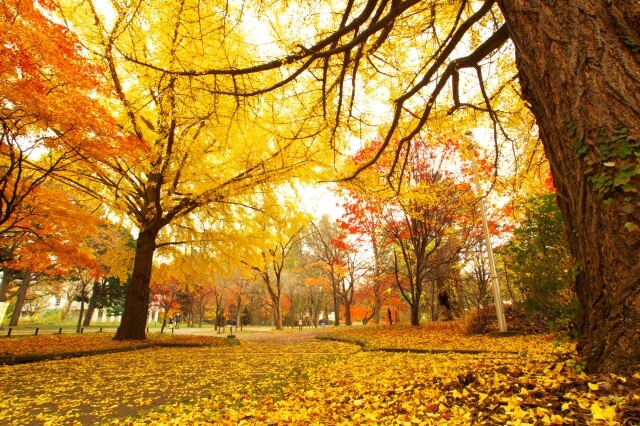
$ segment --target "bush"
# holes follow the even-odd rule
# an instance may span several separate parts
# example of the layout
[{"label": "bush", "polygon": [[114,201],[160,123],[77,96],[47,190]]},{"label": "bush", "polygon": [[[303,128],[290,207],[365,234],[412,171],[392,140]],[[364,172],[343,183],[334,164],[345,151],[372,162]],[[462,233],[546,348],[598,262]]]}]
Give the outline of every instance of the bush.
[{"label": "bush", "polygon": [[[527,334],[536,334],[550,332],[549,328],[539,316],[526,314],[523,309],[514,305],[504,305],[504,313],[508,331],[515,331]],[[467,332],[473,334],[481,334],[494,332],[498,332],[499,330],[495,305],[491,305],[474,312],[468,320]]]}]

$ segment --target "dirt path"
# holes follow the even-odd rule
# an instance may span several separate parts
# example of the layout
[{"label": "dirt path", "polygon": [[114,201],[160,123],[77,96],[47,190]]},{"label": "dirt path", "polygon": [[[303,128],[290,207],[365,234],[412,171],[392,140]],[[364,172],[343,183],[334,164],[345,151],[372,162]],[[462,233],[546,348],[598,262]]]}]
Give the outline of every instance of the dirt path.
[{"label": "dirt path", "polygon": [[[246,327],[242,330],[236,329],[234,326],[233,333],[239,341],[269,342],[276,343],[287,343],[306,342],[314,340],[316,336],[325,334],[336,329],[330,327],[312,328],[306,327],[301,330],[298,328],[286,328],[283,330],[275,330],[269,327]],[[231,333],[227,327],[221,332],[209,327],[205,328],[199,328],[197,327],[189,328],[184,327],[179,329],[173,330],[174,334],[180,334],[203,335],[224,338]]]},{"label": "dirt path", "polygon": [[237,338],[241,341],[244,340],[260,342],[287,343],[293,343],[306,342],[314,340],[316,336],[326,334],[330,329],[325,328],[323,329],[320,328],[316,329],[304,329],[301,331],[297,329],[293,330],[274,331],[262,332],[241,332],[237,334]]}]

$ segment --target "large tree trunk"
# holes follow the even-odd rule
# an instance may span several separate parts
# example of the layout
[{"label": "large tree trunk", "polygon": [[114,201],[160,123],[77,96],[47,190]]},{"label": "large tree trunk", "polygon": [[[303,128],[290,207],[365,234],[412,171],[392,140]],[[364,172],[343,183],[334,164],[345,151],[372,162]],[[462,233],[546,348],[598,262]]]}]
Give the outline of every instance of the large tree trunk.
[{"label": "large tree trunk", "polygon": [[139,234],[136,246],[136,251],[133,270],[124,308],[122,319],[114,338],[116,340],[144,340],[146,336],[146,326],[149,291],[153,258],[156,243],[155,242],[158,231],[154,229],[146,229]]},{"label": "large tree trunk", "polygon": [[338,285],[335,281],[337,280],[333,279],[332,278],[332,282],[333,300],[335,317],[334,318],[334,325],[339,327],[340,323],[340,298],[338,292]]},{"label": "large tree trunk", "polygon": [[[640,231],[625,229],[625,224],[640,224],[638,163],[634,155],[627,156],[619,154],[612,140],[613,130],[628,129],[626,133],[634,140],[640,140],[640,64],[639,4],[633,1],[581,0],[549,1],[533,0],[498,0],[516,49],[517,64],[523,93],[536,117],[557,190],[559,206],[563,214],[571,251],[577,262],[576,290],[581,308],[579,319],[580,333],[579,351],[586,361],[588,371],[625,373],[638,371],[640,367],[640,280]],[[613,186],[605,179],[620,176],[620,164],[631,164],[632,175],[623,193],[622,184]],[[600,197],[593,184],[598,180],[603,184]],[[607,157],[605,145],[612,147],[614,153]],[[634,147],[636,154],[640,153],[640,148]],[[603,131],[604,139],[598,140]]]},{"label": "large tree trunk", "polygon": [[419,326],[420,324],[420,314],[419,303],[413,302],[410,306],[410,315],[411,325],[414,326]]}]

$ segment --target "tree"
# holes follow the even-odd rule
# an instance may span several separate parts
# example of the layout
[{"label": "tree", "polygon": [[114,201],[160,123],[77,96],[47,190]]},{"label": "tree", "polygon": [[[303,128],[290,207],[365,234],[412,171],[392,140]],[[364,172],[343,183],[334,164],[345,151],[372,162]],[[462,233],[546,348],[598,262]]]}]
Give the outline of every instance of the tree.
[{"label": "tree", "polygon": [[[89,276],[98,277],[103,271],[96,260],[94,252],[88,241],[95,233],[99,219],[79,206],[74,192],[62,190],[53,180],[40,185],[23,199],[27,201],[17,208],[28,212],[22,216],[21,225],[10,232],[0,233],[0,250],[3,254],[2,262],[4,272],[8,271],[7,280],[18,274],[23,279],[16,293],[16,299],[11,325],[17,325],[30,283],[37,280],[41,274],[64,276],[76,268],[85,270]],[[9,282],[3,279],[0,289],[0,300],[5,300]]]},{"label": "tree", "polygon": [[342,283],[346,275],[345,261],[346,253],[341,249],[345,246],[340,242],[340,238],[342,231],[337,222],[332,222],[328,216],[324,215],[320,220],[318,224],[312,223],[313,229],[305,242],[312,255],[313,261],[313,265],[318,268],[327,279],[332,292],[333,302],[333,307],[335,316],[334,325],[338,326],[340,323],[341,289]]},{"label": "tree", "polygon": [[178,291],[178,281],[174,278],[166,278],[164,281],[152,280],[150,286],[151,304],[154,308],[158,308],[162,314],[162,331],[163,331],[170,310],[178,308],[178,304],[176,299],[176,295]]},{"label": "tree", "polygon": [[[462,244],[452,244],[456,233],[466,233],[474,199],[462,167],[454,172],[457,142],[445,136],[432,140],[416,137],[411,142],[414,149],[403,151],[405,166],[393,172],[395,161],[392,156],[386,155],[377,162],[375,171],[367,171],[360,174],[360,186],[369,188],[367,194],[375,194],[381,207],[374,210],[385,221],[388,243],[393,244],[396,284],[403,297],[411,308],[411,325],[419,325],[421,305],[427,284],[431,281],[431,308],[435,308],[436,283],[442,284],[448,274],[450,265],[456,261]],[[375,155],[382,141],[374,140],[365,146],[355,157],[360,159],[355,165],[369,161],[370,156]],[[400,193],[385,188],[383,176],[390,176],[394,181],[406,180]]]},{"label": "tree", "polygon": [[286,200],[278,197],[273,191],[265,190],[262,195],[260,205],[261,209],[250,222],[254,225],[252,229],[245,224],[245,239],[243,245],[243,257],[239,261],[260,277],[264,284],[269,296],[272,309],[272,316],[275,328],[279,330],[283,329],[282,306],[283,284],[283,274],[294,249],[301,241],[310,217],[307,213],[299,211],[296,200]]},{"label": "tree", "polygon": [[[343,206],[345,213],[340,220],[340,226],[351,235],[356,237],[356,241],[359,245],[371,248],[373,264],[370,279],[370,285],[373,302],[371,315],[375,324],[379,324],[381,317],[380,313],[382,304],[384,286],[383,285],[383,267],[388,259],[389,249],[388,236],[384,230],[384,201],[377,197],[374,190],[367,192],[365,185],[353,187],[344,184],[343,192],[345,200]],[[364,291],[361,295],[368,293]]]},{"label": "tree", "polygon": [[242,276],[240,270],[232,271],[233,275],[231,279],[231,284],[229,288],[230,293],[233,295],[236,308],[236,322],[237,326],[243,326],[242,319],[244,315],[243,307],[245,310],[248,293],[253,283],[258,282],[260,278],[251,274],[247,276]]},{"label": "tree", "polygon": [[122,321],[115,339],[145,339],[146,308],[155,249],[186,242],[195,244],[210,231],[229,203],[241,204],[264,183],[282,181],[300,174],[312,176],[315,172],[301,173],[312,157],[316,168],[323,156],[312,138],[318,135],[317,119],[296,120],[303,108],[295,96],[274,108],[276,100],[264,98],[259,101],[212,93],[211,88],[230,89],[238,82],[232,77],[183,77],[141,66],[139,62],[159,58],[162,67],[172,68],[186,61],[199,61],[210,66],[243,66],[255,53],[250,44],[242,41],[248,32],[233,13],[221,17],[217,2],[173,1],[163,4],[159,13],[155,2],[137,1],[122,8],[119,2],[67,1],[63,16],[74,23],[93,58],[100,58],[107,67],[107,83],[117,95],[118,101],[109,105],[123,130],[140,144],[135,158],[118,155],[92,162],[77,171],[85,178],[93,181],[91,192],[107,203],[112,210],[127,217],[137,230],[136,254]]},{"label": "tree", "polygon": [[577,301],[572,287],[573,271],[573,261],[570,255],[563,227],[563,221],[555,200],[555,193],[541,195],[529,200],[526,219],[514,232],[512,238],[503,250],[507,257],[505,261],[508,265],[513,284],[519,288],[524,297],[524,307],[531,313],[535,312],[558,328],[567,328],[574,325]]},{"label": "tree", "polygon": [[490,290],[490,274],[486,256],[483,250],[485,242],[483,237],[479,232],[471,237],[464,253],[465,259],[468,265],[471,265],[470,270],[466,275],[464,288],[469,305],[478,310],[489,303],[491,293]]},{"label": "tree", "polygon": [[101,67],[88,61],[76,34],[67,27],[49,18],[59,10],[54,1],[4,1],[0,18],[0,37],[3,41],[0,52],[0,234],[27,229],[30,212],[24,205],[32,200],[38,189],[48,180],[87,157],[100,158],[111,155],[120,148],[126,149],[127,143],[118,130],[115,121],[98,99],[109,99],[110,95],[100,84]]}]

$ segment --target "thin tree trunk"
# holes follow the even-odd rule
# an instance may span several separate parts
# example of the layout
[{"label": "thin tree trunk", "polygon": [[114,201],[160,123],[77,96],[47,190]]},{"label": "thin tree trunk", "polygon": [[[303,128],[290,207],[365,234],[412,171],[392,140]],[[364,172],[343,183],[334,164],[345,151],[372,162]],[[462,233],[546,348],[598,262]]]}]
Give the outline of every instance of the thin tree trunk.
[{"label": "thin tree trunk", "polygon": [[86,314],[84,318],[83,326],[86,327],[90,326],[91,321],[95,308],[97,304],[97,301],[100,295],[100,284],[98,281],[94,281],[92,290],[92,294],[88,304]]},{"label": "thin tree trunk", "polygon": [[84,286],[83,284],[82,290],[80,303],[81,303],[78,321],[76,331],[76,333],[80,333],[83,317],[85,304],[84,297]]},{"label": "thin tree trunk", "polygon": [[374,259],[374,302],[373,313],[372,317],[375,325],[380,324],[381,316],[380,312],[382,303],[381,298],[380,265],[379,259],[380,255],[377,243],[376,244],[375,239],[373,245]]},{"label": "thin tree trunk", "polygon": [[136,245],[136,251],[133,270],[127,295],[121,323],[114,338],[116,340],[144,340],[146,336],[147,303],[149,295],[149,288],[156,236],[158,231],[146,229],[140,233]]},{"label": "thin tree trunk", "polygon": [[273,310],[273,317],[274,325],[277,330],[283,330],[283,325],[281,311],[281,305],[279,296],[276,300],[272,300]]},{"label": "thin tree trunk", "polygon": [[333,287],[334,312],[335,313],[334,322],[335,327],[340,325],[340,303],[339,296],[337,290],[337,284],[334,283],[332,287]]},{"label": "thin tree trunk", "polygon": [[[640,278],[640,235],[633,225],[640,225],[639,189],[640,183],[635,155],[623,154],[622,143],[632,144],[640,139],[640,58],[636,50],[640,44],[638,3],[595,0],[570,0],[550,2],[539,0],[498,0],[516,50],[516,60],[523,94],[537,120],[541,137],[552,171],[571,251],[576,261],[576,291],[580,303],[578,351],[587,362],[587,372],[631,373],[640,370]],[[627,182],[618,182],[625,163],[634,171]],[[640,153],[639,147],[633,147],[636,156]]]},{"label": "thin tree trunk", "polygon": [[14,308],[9,324],[10,327],[17,326],[19,321],[26,297],[27,291],[31,281],[32,277],[32,272],[29,270],[27,270],[17,293],[16,304],[15,302]]}]

